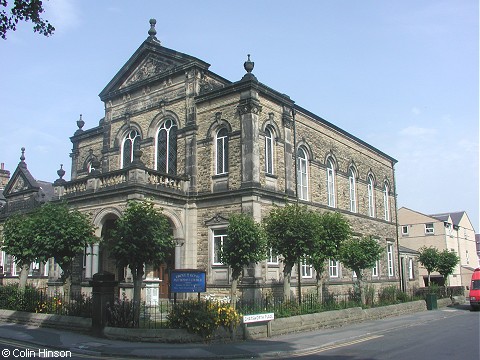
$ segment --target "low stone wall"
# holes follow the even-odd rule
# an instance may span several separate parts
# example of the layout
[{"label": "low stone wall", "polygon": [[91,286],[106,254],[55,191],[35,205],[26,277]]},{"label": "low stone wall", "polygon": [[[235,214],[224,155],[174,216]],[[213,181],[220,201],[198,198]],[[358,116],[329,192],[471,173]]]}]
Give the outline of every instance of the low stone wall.
[{"label": "low stone wall", "polygon": [[125,328],[105,327],[102,334],[109,339],[133,341],[153,342],[176,343],[203,342],[203,338],[195,334],[192,334],[183,329],[133,329]]},{"label": "low stone wall", "polygon": [[[271,326],[273,336],[302,331],[310,331],[322,328],[338,327],[353,323],[357,323],[368,320],[372,320],[412,313],[418,312],[427,310],[425,301],[421,300],[412,302],[367,309],[363,309],[360,307],[350,308],[342,310],[329,311],[318,313],[281,318],[273,320]],[[255,339],[267,337],[267,327],[265,323],[248,325],[245,331],[245,337]]]},{"label": "low stone wall", "polygon": [[[349,324],[424,311],[426,311],[426,302],[422,300],[411,302],[368,309],[358,307],[290,317],[274,319],[271,323],[271,335],[275,336],[295,332],[310,331],[323,328],[341,327]],[[181,343],[199,342],[204,341],[201,337],[181,329],[133,329],[106,327],[102,335],[111,339],[130,341]],[[91,332],[91,319],[50,314],[38,314],[8,310],[0,310],[0,322],[12,322],[84,332]],[[238,326],[233,335],[233,339],[257,339],[267,337],[267,323],[253,323],[246,326],[242,325]],[[224,341],[230,336],[222,329],[212,341]],[[452,299],[439,299],[437,302],[438,308],[445,307],[452,304]]]},{"label": "low stone wall", "polygon": [[0,322],[11,322],[42,327],[48,327],[83,332],[91,332],[92,320],[88,318],[77,317],[51,314],[33,313],[11,310],[0,310]]}]

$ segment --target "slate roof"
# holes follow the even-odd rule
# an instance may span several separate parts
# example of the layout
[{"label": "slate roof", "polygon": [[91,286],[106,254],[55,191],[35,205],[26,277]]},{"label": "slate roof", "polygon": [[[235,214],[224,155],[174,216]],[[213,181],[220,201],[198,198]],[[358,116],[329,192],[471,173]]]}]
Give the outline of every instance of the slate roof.
[{"label": "slate roof", "polygon": [[434,218],[440,221],[447,221],[449,216],[452,220],[453,225],[458,226],[462,218],[465,213],[465,211],[459,211],[461,212],[456,212],[446,213],[427,215]]}]

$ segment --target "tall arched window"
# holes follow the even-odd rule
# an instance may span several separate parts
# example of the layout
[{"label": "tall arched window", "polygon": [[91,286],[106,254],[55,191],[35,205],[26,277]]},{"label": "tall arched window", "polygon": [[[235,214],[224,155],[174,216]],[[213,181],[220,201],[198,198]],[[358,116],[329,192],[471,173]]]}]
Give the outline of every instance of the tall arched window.
[{"label": "tall arched window", "polygon": [[123,141],[122,146],[122,168],[126,167],[133,162],[133,154],[134,150],[140,149],[140,135],[138,131],[133,129],[128,132]]},{"label": "tall arched window", "polygon": [[389,194],[389,190],[388,183],[385,182],[384,187],[384,217],[386,221],[390,221]]},{"label": "tall arched window", "polygon": [[355,213],[357,212],[356,193],[356,180],[355,173],[353,167],[350,167],[349,170],[348,174],[349,178],[349,187],[350,207],[350,211]]},{"label": "tall arched window", "polygon": [[226,128],[222,128],[217,132],[216,141],[216,175],[224,174],[228,173],[228,132]]},{"label": "tall arched window", "polygon": [[335,202],[335,170],[333,161],[330,158],[327,162],[327,194],[328,198],[327,200],[328,206],[332,207],[336,207]]},{"label": "tall arched window", "polygon": [[297,152],[297,190],[299,199],[304,200],[308,200],[308,159],[306,151],[302,148],[299,148]]},{"label": "tall arched window", "polygon": [[272,174],[273,176],[273,171],[274,149],[274,135],[273,137],[274,132],[270,126],[266,126],[268,127],[265,130],[265,172],[268,174]]},{"label": "tall arched window", "polygon": [[171,119],[167,119],[160,127],[158,132],[157,139],[157,170],[166,173],[176,175],[177,171],[177,124]]},{"label": "tall arched window", "polygon": [[368,192],[368,216],[373,217],[375,217],[375,208],[374,189],[374,181],[373,176],[369,175],[368,178],[368,182],[367,186]]}]

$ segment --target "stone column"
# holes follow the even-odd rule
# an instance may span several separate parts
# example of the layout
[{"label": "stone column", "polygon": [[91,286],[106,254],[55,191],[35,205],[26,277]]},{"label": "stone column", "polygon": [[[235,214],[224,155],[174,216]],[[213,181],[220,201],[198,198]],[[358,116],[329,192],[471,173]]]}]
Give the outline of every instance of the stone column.
[{"label": "stone column", "polygon": [[285,149],[285,160],[285,190],[286,194],[291,196],[295,196],[296,192],[295,188],[296,184],[295,178],[298,174],[295,174],[295,165],[296,157],[294,139],[294,128],[293,119],[289,112],[285,106],[284,111],[282,118],[282,122],[284,127]]},{"label": "stone column", "polygon": [[182,264],[181,263],[181,249],[184,244],[184,239],[180,238],[175,238],[175,252],[174,257],[175,265],[175,269],[179,269],[183,268]]},{"label": "stone column", "polygon": [[97,272],[98,274],[99,266],[99,244],[97,243],[92,245],[91,267],[92,276],[93,274],[94,276]]},{"label": "stone column", "polygon": [[92,276],[92,245],[88,245],[86,251],[86,256],[85,273],[85,277],[86,279],[90,279]]},{"label": "stone column", "polygon": [[249,187],[260,187],[260,167],[259,144],[259,115],[262,108],[258,99],[258,93],[252,89],[250,89],[241,93],[241,99],[238,108],[240,118],[242,133],[241,137],[242,141],[241,155],[242,161],[242,188]]}]

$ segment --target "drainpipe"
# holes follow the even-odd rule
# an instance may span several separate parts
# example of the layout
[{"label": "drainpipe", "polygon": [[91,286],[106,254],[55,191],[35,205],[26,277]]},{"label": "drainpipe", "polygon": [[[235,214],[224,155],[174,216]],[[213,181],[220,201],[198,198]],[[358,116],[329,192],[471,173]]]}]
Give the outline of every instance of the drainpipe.
[{"label": "drainpipe", "polygon": [[396,186],[394,162],[392,160],[393,180],[393,185],[395,204],[395,232],[396,234],[397,252],[398,267],[399,275],[400,288],[404,293],[406,290],[404,284],[403,278],[404,276],[403,272],[401,268],[401,258],[399,248],[398,224],[397,197]]}]

